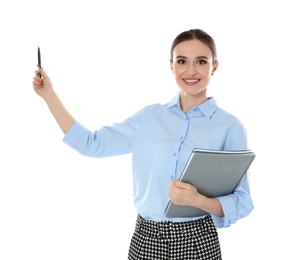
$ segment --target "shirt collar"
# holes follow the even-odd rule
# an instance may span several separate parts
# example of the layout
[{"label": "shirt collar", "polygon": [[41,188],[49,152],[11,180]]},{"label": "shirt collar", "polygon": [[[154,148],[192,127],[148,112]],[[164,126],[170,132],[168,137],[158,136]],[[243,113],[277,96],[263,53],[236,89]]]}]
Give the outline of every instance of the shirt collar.
[{"label": "shirt collar", "polygon": [[[211,117],[217,109],[218,107],[215,99],[213,98],[215,97],[209,97],[207,101],[198,106],[191,109],[189,113],[192,113],[192,111],[195,111],[199,109],[207,118],[211,118]],[[170,103],[166,104],[169,109],[176,107],[176,108],[181,110],[180,101],[180,92],[177,92],[177,93]]]},{"label": "shirt collar", "polygon": [[180,102],[180,92],[177,92],[177,93],[173,99],[172,99],[170,103],[167,104],[167,108],[171,108],[176,107],[179,109],[181,109]]}]

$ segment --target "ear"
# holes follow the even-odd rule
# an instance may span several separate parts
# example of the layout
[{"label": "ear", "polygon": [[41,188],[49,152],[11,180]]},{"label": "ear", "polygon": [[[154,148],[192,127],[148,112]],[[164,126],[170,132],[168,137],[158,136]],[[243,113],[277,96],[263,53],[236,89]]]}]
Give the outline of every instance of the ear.
[{"label": "ear", "polygon": [[213,68],[211,74],[212,76],[217,69],[218,67],[218,62],[217,60],[213,66]]},{"label": "ear", "polygon": [[173,73],[174,73],[173,67],[173,63],[174,62],[170,61],[170,67]]}]

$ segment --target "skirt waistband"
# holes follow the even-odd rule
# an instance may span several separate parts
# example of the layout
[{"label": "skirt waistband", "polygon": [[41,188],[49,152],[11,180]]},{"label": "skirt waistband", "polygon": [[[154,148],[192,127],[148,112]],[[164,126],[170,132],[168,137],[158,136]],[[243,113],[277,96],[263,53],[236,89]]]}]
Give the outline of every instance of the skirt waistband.
[{"label": "skirt waistband", "polygon": [[196,234],[200,233],[213,232],[217,232],[213,221],[210,215],[204,217],[193,221],[181,222],[177,222],[167,221],[157,222],[143,219],[140,215],[137,216],[136,226],[135,231],[141,234],[151,237],[155,237],[163,239],[178,239],[186,237],[194,236]]}]

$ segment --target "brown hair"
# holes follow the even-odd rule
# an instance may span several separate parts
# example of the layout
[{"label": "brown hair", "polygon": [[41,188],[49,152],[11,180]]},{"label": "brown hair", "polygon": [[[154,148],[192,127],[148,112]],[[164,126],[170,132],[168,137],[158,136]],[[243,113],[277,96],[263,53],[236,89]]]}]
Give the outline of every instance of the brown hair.
[{"label": "brown hair", "polygon": [[213,58],[213,62],[214,64],[217,60],[217,54],[216,45],[212,37],[204,31],[200,29],[190,29],[190,30],[180,33],[174,40],[171,47],[170,56],[170,62],[173,62],[173,51],[177,44],[178,44],[181,42],[196,39],[202,42],[207,45],[210,49],[212,53]]}]

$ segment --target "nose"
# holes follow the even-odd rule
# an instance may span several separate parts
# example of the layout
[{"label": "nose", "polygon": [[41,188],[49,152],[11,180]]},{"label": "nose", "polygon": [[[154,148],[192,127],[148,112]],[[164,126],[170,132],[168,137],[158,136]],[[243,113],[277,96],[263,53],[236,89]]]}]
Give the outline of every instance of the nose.
[{"label": "nose", "polygon": [[187,74],[191,76],[193,76],[197,74],[196,65],[197,64],[189,63],[187,69]]}]

